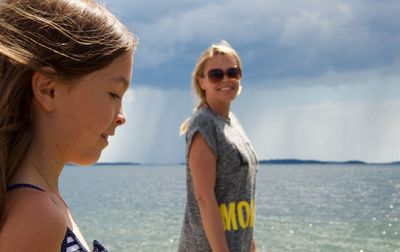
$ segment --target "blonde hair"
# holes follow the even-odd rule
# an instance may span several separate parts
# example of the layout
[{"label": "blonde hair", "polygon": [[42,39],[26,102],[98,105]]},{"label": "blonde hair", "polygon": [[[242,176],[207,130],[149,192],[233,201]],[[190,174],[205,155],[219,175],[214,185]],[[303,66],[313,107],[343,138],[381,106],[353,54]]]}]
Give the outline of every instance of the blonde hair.
[{"label": "blonde hair", "polygon": [[103,7],[90,0],[2,0],[0,4],[0,134],[0,229],[3,221],[6,204],[7,190],[6,186],[21,164],[28,150],[31,139],[31,105],[33,97],[30,82],[33,73],[47,67],[52,68],[55,72],[54,76],[66,80],[74,79],[103,68],[110,64],[112,60],[129,51],[135,51],[137,44],[137,38],[131,33],[107,10]]},{"label": "blonde hair", "polygon": [[[240,57],[239,56],[235,49],[233,49],[227,41],[224,40],[220,42],[213,44],[202,53],[198,60],[192,73],[192,89],[199,99],[199,104],[195,107],[194,112],[198,110],[202,105],[206,103],[206,95],[205,91],[201,88],[199,80],[200,78],[204,78],[205,74],[204,71],[207,61],[216,55],[227,55],[232,56],[235,60],[238,68],[242,69]],[[186,134],[191,118],[190,116],[181,124],[180,129],[180,134]]]}]

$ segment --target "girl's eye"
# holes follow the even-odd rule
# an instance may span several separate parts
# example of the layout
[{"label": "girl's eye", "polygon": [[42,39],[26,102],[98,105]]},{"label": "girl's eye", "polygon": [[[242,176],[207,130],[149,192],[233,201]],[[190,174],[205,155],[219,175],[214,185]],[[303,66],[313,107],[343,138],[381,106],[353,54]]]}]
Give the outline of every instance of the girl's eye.
[{"label": "girl's eye", "polygon": [[121,98],[118,94],[112,93],[110,93],[111,97],[114,99],[121,99]]}]

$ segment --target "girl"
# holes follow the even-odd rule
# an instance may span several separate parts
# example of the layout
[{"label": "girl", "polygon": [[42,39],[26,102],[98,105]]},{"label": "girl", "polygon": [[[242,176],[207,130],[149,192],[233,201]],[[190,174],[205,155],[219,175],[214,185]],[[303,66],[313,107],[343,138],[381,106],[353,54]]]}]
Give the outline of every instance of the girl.
[{"label": "girl", "polygon": [[[121,100],[130,83],[132,68],[133,54],[136,48],[137,40],[113,15],[104,8],[89,0],[9,0],[0,2],[0,201],[0,251],[41,251],[89,251],[89,247],[83,237],[59,191],[58,179],[66,162],[84,165],[95,163],[103,150],[108,144],[108,138],[114,134],[117,127],[123,124],[126,120],[122,109]],[[107,251],[96,240],[93,246],[95,251]]]}]

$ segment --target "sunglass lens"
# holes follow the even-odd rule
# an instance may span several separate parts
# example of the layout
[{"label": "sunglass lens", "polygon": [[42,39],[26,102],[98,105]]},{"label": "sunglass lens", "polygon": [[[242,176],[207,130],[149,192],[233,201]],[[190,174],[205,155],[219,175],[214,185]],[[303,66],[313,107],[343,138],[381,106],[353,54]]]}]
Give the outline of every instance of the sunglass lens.
[{"label": "sunglass lens", "polygon": [[226,73],[229,78],[233,78],[238,79],[240,78],[241,73],[239,68],[230,68],[228,69],[227,69]]},{"label": "sunglass lens", "polygon": [[216,83],[214,82],[218,82],[221,81],[224,77],[224,72],[220,69],[210,69],[208,73],[208,77],[210,81]]}]

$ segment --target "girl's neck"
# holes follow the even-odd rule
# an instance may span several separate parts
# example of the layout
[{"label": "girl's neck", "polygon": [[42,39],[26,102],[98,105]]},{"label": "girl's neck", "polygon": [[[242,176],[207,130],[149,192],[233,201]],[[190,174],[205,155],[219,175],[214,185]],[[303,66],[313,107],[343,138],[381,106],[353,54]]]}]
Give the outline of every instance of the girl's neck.
[{"label": "girl's neck", "polygon": [[28,152],[24,160],[21,164],[16,173],[10,182],[14,184],[15,183],[27,183],[35,185],[40,187],[46,191],[51,191],[54,193],[59,194],[59,190],[58,183],[60,175],[64,166],[48,158],[40,158],[40,155],[35,154],[34,156],[32,152]]},{"label": "girl's neck", "polygon": [[50,189],[51,190],[47,190],[59,195],[58,181],[61,171],[61,169],[55,169],[57,168],[51,169],[54,167],[43,166],[36,162],[31,160],[32,159],[27,158],[26,160],[28,165],[33,168],[33,170],[37,172],[37,173],[41,179],[41,180],[45,182],[46,188]]}]

